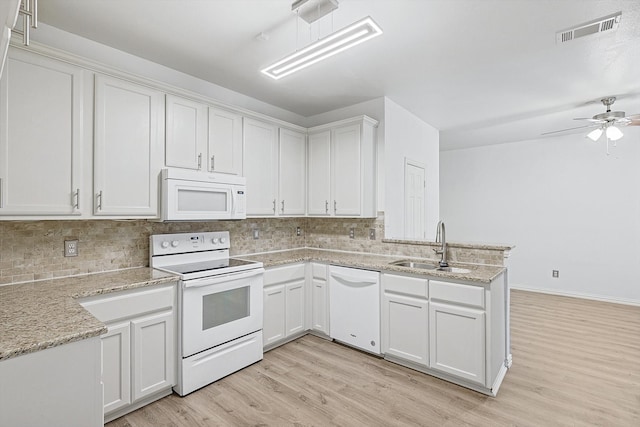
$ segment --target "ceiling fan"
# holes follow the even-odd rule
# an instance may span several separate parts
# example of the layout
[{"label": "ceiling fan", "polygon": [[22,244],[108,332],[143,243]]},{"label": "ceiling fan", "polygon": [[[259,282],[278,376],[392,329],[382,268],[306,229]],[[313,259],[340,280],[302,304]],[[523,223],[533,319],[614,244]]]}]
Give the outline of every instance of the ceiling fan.
[{"label": "ceiling fan", "polygon": [[640,114],[636,114],[628,116],[622,111],[611,111],[611,107],[615,101],[617,97],[605,97],[600,100],[606,108],[606,112],[594,115],[592,118],[574,118],[574,120],[580,120],[592,122],[590,124],[582,126],[544,133],[541,135],[548,135],[577,129],[588,128],[596,128],[585,136],[593,141],[597,141],[604,132],[607,142],[607,154],[609,154],[609,141],[613,141],[613,146],[618,139],[622,138],[623,134],[619,127],[622,126],[640,126]]}]

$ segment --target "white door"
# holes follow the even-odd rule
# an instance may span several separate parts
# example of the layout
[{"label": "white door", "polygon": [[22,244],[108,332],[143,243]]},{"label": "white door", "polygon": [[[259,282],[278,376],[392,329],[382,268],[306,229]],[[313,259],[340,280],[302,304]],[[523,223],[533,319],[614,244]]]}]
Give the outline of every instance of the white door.
[{"label": "white door", "polygon": [[306,207],[306,138],[304,134],[285,129],[280,129],[279,154],[279,194],[280,198],[278,207],[280,215],[290,215],[305,216]]},{"label": "white door", "polygon": [[324,132],[309,135],[308,151],[308,189],[307,193],[308,207],[308,214],[311,216],[328,216],[332,214],[333,210],[331,194],[331,131],[328,130]]},{"label": "white door", "polygon": [[388,354],[428,367],[428,317],[428,301],[413,297],[389,293],[385,292],[383,296],[382,315],[382,337],[383,353]]},{"label": "white door", "polygon": [[263,347],[286,337],[286,323],[285,310],[286,302],[285,285],[276,285],[264,288],[263,301],[264,299],[263,324]]},{"label": "white door", "polygon": [[243,119],[241,115],[223,110],[210,107],[209,109],[208,170],[214,172],[219,172],[242,175],[242,123]]},{"label": "white door", "polygon": [[131,361],[130,338],[130,321],[118,324],[110,325],[107,333],[101,337],[102,347],[102,379],[104,386],[104,413],[107,414],[126,406],[131,403],[131,369],[130,365]]},{"label": "white door", "polygon": [[246,199],[247,215],[260,216],[276,216],[277,195],[278,159],[278,130],[276,126],[263,122],[246,118],[243,123],[243,172],[246,179],[247,194]]},{"label": "white door", "polygon": [[193,101],[170,95],[166,95],[166,130],[165,153],[165,166],[197,170],[201,170],[206,167],[207,129],[208,118],[206,105]]},{"label": "white door", "polygon": [[133,320],[131,324],[133,333],[133,367],[132,372],[134,401],[175,385],[175,360],[176,348],[174,334],[174,311],[169,311]]},{"label": "white door", "polygon": [[305,327],[304,323],[305,319],[305,280],[303,279],[286,285],[286,299],[285,303],[286,309],[286,335],[289,336],[304,331]]},{"label": "white door", "polygon": [[94,190],[95,194],[94,215],[118,215],[156,217],[158,212],[157,199],[158,176],[162,165],[162,157],[164,138],[164,109],[163,94],[155,90],[114,78],[97,75],[95,82],[95,125],[94,148]]},{"label": "white door", "polygon": [[361,138],[360,125],[356,124],[337,128],[332,131],[332,151],[331,155],[332,173],[332,179],[331,183],[333,198],[333,206],[330,206],[335,216],[359,216],[361,212],[361,159],[360,146]]},{"label": "white door", "polygon": [[68,64],[18,50],[12,50],[9,55],[0,84],[0,215],[71,215],[80,213],[80,207],[85,205],[85,200],[80,199],[82,179],[83,95],[82,73],[80,69]]},{"label": "white door", "polygon": [[410,239],[426,239],[425,225],[426,219],[426,190],[425,167],[419,163],[405,158],[404,202],[405,206],[405,238]]},{"label": "white door", "polygon": [[485,312],[480,310],[432,302],[429,309],[430,313],[429,323],[430,327],[430,367],[485,386]]}]

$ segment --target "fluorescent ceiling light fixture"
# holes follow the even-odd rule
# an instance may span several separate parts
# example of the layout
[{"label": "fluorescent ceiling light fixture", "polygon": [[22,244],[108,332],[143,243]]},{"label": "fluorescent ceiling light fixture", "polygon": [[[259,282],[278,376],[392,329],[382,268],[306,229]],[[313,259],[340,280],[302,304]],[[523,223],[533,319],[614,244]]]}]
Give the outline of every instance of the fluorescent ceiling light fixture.
[{"label": "fluorescent ceiling light fixture", "polygon": [[599,139],[603,132],[601,128],[597,128],[586,135],[588,138],[595,142],[596,141]]},{"label": "fluorescent ceiling light fixture", "polygon": [[373,20],[369,15],[367,17],[327,36],[292,54],[261,70],[261,72],[276,80],[298,71],[327,58],[382,34],[382,30]]},{"label": "fluorescent ceiling light fixture", "polygon": [[613,141],[616,141],[622,138],[623,134],[617,127],[613,126],[609,126],[606,130],[606,134],[607,138]]}]

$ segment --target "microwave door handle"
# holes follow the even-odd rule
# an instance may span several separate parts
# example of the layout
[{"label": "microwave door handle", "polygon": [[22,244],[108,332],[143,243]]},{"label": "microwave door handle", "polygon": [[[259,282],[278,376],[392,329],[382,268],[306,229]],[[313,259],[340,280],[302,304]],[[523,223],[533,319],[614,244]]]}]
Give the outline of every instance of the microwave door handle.
[{"label": "microwave door handle", "polygon": [[232,186],[231,191],[231,216],[234,216],[236,212],[236,207],[237,203],[236,198],[236,192],[234,188]]},{"label": "microwave door handle", "polygon": [[222,283],[239,280],[256,276],[260,275],[264,273],[264,268],[257,268],[252,270],[235,273],[224,274],[217,276],[198,279],[188,280],[183,283],[184,288],[192,288],[203,287],[212,285]]}]

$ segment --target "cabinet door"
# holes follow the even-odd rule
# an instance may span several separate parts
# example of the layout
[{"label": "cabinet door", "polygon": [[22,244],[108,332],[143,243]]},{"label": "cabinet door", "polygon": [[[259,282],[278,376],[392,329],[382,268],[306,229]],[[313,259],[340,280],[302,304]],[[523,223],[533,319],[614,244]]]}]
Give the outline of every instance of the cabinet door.
[{"label": "cabinet door", "polygon": [[328,322],[329,318],[328,307],[328,286],[326,280],[314,278],[312,280],[312,329],[328,335],[329,331]]},{"label": "cabinet door", "polygon": [[430,367],[482,385],[485,383],[485,311],[456,306],[431,302],[430,307]]},{"label": "cabinet door", "polygon": [[361,138],[360,125],[356,124],[337,128],[332,131],[331,157],[332,163],[332,178],[331,182],[334,206],[332,206],[334,215],[339,216],[359,216],[361,213],[361,161],[360,144]]},{"label": "cabinet door", "polygon": [[277,192],[278,135],[276,126],[266,123],[251,119],[245,119],[243,127],[243,173],[246,178],[247,194],[247,215],[262,216],[276,216]]},{"label": "cabinet door", "polygon": [[207,106],[203,104],[171,95],[166,95],[166,126],[165,159],[166,166],[198,170],[203,169],[206,161],[207,129]]},{"label": "cabinet door", "polygon": [[130,381],[131,377],[130,358],[131,353],[130,346],[130,322],[115,324],[108,327],[108,332],[101,337],[102,345],[102,379],[104,386],[104,413],[107,414],[126,406],[131,403],[131,385]]},{"label": "cabinet door", "polygon": [[132,377],[133,381],[133,399],[137,400],[161,390],[175,385],[175,360],[176,348],[174,334],[174,311],[170,311],[150,316],[131,321],[133,332],[133,342],[134,348],[132,353],[133,361]]},{"label": "cabinet door", "polygon": [[286,299],[285,303],[286,311],[286,336],[288,336],[304,331],[305,309],[305,280],[303,279],[286,285]]},{"label": "cabinet door", "polygon": [[285,129],[280,129],[279,154],[279,190],[280,204],[278,207],[280,215],[293,215],[304,216],[306,209],[306,136],[303,134]]},{"label": "cabinet door", "polygon": [[266,346],[281,339],[285,338],[286,334],[285,307],[286,296],[285,291],[285,285],[276,285],[264,288],[263,301],[264,306],[263,311],[263,346]]},{"label": "cabinet door", "polygon": [[82,181],[82,144],[83,132],[82,121],[83,99],[82,70],[68,64],[25,52],[12,50],[8,57],[0,85],[0,215],[71,215],[80,213],[79,194]]},{"label": "cabinet door", "polygon": [[158,177],[162,164],[162,150],[164,139],[164,115],[163,94],[155,90],[117,79],[103,76],[96,76],[94,158],[94,181],[95,203],[94,214],[98,215],[157,216],[157,193]]},{"label": "cabinet door", "polygon": [[385,292],[383,296],[382,315],[382,339],[383,353],[388,354],[428,367],[428,317],[428,302],[417,298],[389,293]]},{"label": "cabinet door", "polygon": [[308,190],[307,195],[308,205],[307,207],[309,216],[329,216],[333,211],[331,192],[331,131],[328,130],[324,132],[309,135],[308,153]]},{"label": "cabinet door", "polygon": [[209,107],[208,165],[209,171],[242,175],[242,116],[234,113],[223,110]]}]

